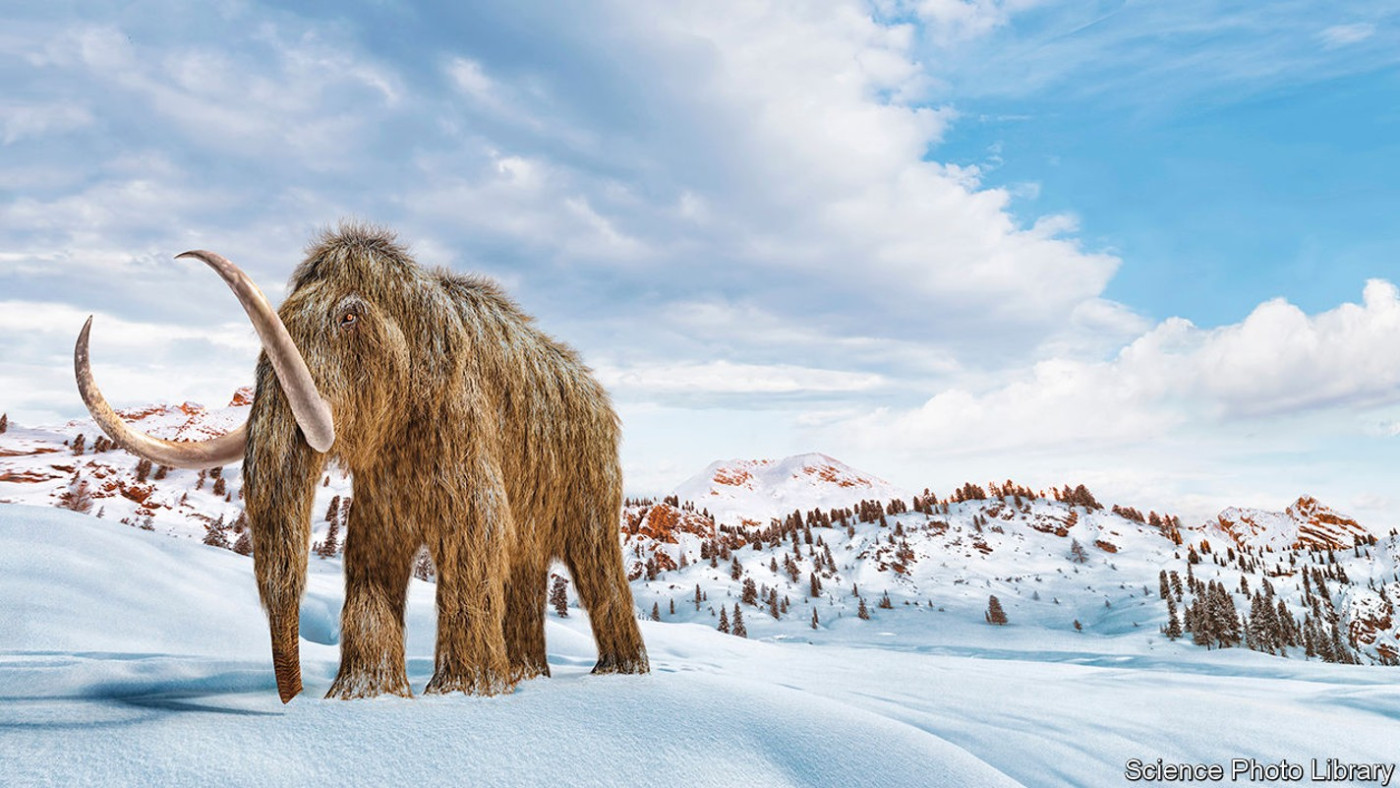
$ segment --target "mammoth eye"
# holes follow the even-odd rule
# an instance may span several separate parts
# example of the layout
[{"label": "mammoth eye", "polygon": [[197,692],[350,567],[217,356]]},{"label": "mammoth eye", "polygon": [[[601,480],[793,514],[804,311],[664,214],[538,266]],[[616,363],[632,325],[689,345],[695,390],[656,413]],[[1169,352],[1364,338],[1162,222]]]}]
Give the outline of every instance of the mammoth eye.
[{"label": "mammoth eye", "polygon": [[358,315],[353,311],[347,310],[341,314],[339,321],[340,328],[349,328],[354,326],[358,319]]}]

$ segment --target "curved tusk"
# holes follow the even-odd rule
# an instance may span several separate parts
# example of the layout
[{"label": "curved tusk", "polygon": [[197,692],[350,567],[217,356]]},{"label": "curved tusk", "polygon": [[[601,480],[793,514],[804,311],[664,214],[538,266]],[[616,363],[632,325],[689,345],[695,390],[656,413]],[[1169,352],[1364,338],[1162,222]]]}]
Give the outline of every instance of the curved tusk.
[{"label": "curved tusk", "polygon": [[204,441],[180,442],[158,439],[130,427],[112,409],[100,391],[91,373],[89,354],[89,338],[92,319],[90,315],[83,328],[75,346],[74,365],[79,391],[88,409],[97,423],[112,440],[127,451],[157,463],[176,468],[198,469],[222,466],[243,460],[247,437],[246,425],[241,425],[236,429],[222,436]]},{"label": "curved tusk", "polygon": [[260,338],[265,351],[288,398],[291,409],[310,446],[318,452],[328,452],[335,440],[334,425],[330,406],[319,394],[304,359],[278,316],[254,282],[242,270],[220,255],[206,250],[193,250],[180,254],[177,258],[190,257],[201,260],[221,275],[243,306]]}]

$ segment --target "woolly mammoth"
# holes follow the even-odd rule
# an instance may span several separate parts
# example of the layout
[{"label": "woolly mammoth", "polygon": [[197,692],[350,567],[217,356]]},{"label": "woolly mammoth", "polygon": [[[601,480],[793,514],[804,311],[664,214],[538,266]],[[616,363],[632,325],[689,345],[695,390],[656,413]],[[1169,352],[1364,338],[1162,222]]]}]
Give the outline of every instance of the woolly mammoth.
[{"label": "woolly mammoth", "polygon": [[551,560],[564,561],[589,612],[599,656],[593,672],[645,673],[649,670],[617,539],[622,483],[617,454],[619,426],[606,393],[570,348],[545,335],[492,282],[418,267],[390,232],[352,225],[321,236],[292,275],[286,300],[275,312],[244,272],[212,251],[186,252],[219,272],[244,306],[263,344],[249,420],[233,433],[202,442],[168,442],[137,432],[112,411],[93,381],[88,356],[90,317],[74,349],[78,387],[93,417],[112,440],[137,455],[172,467],[205,468],[243,460],[244,495],[260,597],[268,616],[277,686],[284,703],[300,692],[299,601],[304,590],[314,490],[328,462],[337,461],[353,473],[355,495],[344,550],[346,597],[341,616],[341,665],[327,697],[352,698],[389,693],[410,696],[404,662],[404,611],[414,555],[425,544],[438,571],[435,669],[425,691],[489,695],[511,690],[519,680],[548,674],[544,637],[546,586]]}]

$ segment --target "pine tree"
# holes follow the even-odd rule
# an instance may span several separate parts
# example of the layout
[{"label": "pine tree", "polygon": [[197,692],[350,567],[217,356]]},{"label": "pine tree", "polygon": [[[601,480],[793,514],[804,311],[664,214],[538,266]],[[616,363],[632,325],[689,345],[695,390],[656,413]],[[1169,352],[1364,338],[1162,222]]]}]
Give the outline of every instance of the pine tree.
[{"label": "pine tree", "polygon": [[1275,613],[1278,624],[1281,646],[1294,646],[1299,645],[1295,622],[1282,599],[1278,599]]},{"label": "pine tree", "polygon": [[337,495],[330,500],[324,519],[328,522],[335,520],[339,513],[341,502],[341,497]]},{"label": "pine tree", "polygon": [[251,530],[243,530],[233,545],[233,551],[240,555],[247,556],[252,554],[252,546],[250,536]]},{"label": "pine tree", "polygon": [[203,540],[205,545],[226,549],[230,547],[225,531],[225,524],[222,516],[215,521],[206,526],[206,534]]},{"label": "pine tree", "polygon": [[221,477],[216,479],[213,489],[213,494],[217,496],[225,496],[227,493],[227,488],[225,479]]},{"label": "pine tree", "polygon": [[66,490],[59,496],[56,506],[76,512],[85,514],[91,511],[93,505],[93,501],[87,480],[81,478],[76,470]]},{"label": "pine tree", "polygon": [[143,458],[136,464],[136,479],[138,483],[145,483],[152,470],[152,462],[148,459]]},{"label": "pine tree", "polygon": [[753,605],[757,605],[757,588],[752,578],[746,578],[743,584],[741,598],[744,604]]},{"label": "pine tree", "polygon": [[811,628],[815,630],[819,628],[819,621],[818,612],[815,606],[812,610],[811,624]]},{"label": "pine tree", "polygon": [[1076,539],[1072,539],[1070,550],[1071,559],[1074,563],[1083,564],[1087,562],[1088,558],[1086,553],[1082,545]]},{"label": "pine tree", "polygon": [[733,634],[736,636],[746,638],[747,632],[744,622],[742,612],[737,602],[734,607],[733,624]]},{"label": "pine tree", "polygon": [[809,596],[814,597],[821,597],[821,583],[815,571],[810,573],[809,582]]},{"label": "pine tree", "polygon": [[883,593],[881,600],[877,604],[877,606],[883,609],[892,609],[893,607],[892,602],[887,591]]},{"label": "pine tree", "polygon": [[870,620],[870,614],[865,601],[862,597],[859,603],[857,614],[860,619],[865,620]]},{"label": "pine tree", "polygon": [[[568,617],[568,607],[567,588],[568,582],[563,576],[555,575],[551,587],[549,598],[550,603],[559,617]],[[697,602],[697,610],[699,609],[698,600]]]},{"label": "pine tree", "polygon": [[425,546],[420,548],[416,556],[414,564],[413,573],[414,577],[425,582],[435,582],[436,574],[436,570],[428,550]]},{"label": "pine tree", "polygon": [[1000,602],[994,594],[989,597],[988,609],[984,615],[988,623],[996,625],[1002,625],[1007,624],[1008,620]]},{"label": "pine tree", "polygon": [[339,549],[338,538],[339,527],[340,523],[338,518],[331,520],[330,524],[327,530],[325,538],[316,551],[317,555],[322,558],[330,558],[336,555]]},{"label": "pine tree", "polygon": [[78,456],[84,454],[86,438],[85,435],[80,433],[73,441],[71,447],[73,455]]},{"label": "pine tree", "polygon": [[650,617],[651,621],[660,621],[659,602],[654,602]]},{"label": "pine tree", "polygon": [[0,414],[0,435],[6,432],[8,428],[8,418],[7,414]]},{"label": "pine tree", "polygon": [[694,602],[697,613],[700,609],[702,600],[702,591],[700,585],[697,583],[695,590]]},{"label": "pine tree", "polygon": [[161,480],[166,478],[171,468],[162,464],[157,467],[153,476],[154,480]]},{"label": "pine tree", "polygon": [[673,616],[675,615],[675,601],[673,596],[669,601],[669,614]]},{"label": "pine tree", "polygon": [[719,632],[729,634],[730,632],[730,626],[726,607],[721,606],[719,619],[717,629]]},{"label": "pine tree", "polygon": [[1168,595],[1167,600],[1169,619],[1166,630],[1166,634],[1169,639],[1174,641],[1180,638],[1183,634],[1181,624],[1177,616],[1177,610],[1175,601],[1172,596]]}]

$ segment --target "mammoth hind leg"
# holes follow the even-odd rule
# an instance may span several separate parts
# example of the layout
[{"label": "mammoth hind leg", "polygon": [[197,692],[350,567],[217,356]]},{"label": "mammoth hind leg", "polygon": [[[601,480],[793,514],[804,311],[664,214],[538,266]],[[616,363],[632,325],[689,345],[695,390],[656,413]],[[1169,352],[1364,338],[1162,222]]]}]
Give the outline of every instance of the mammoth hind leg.
[{"label": "mammoth hind leg", "polygon": [[589,612],[593,634],[600,655],[592,672],[637,674],[649,672],[648,656],[638,627],[619,543],[614,532],[597,529],[598,538],[584,540],[569,546],[565,562],[575,581],[580,601]]},{"label": "mammoth hind leg", "polygon": [[551,675],[546,657],[544,622],[547,575],[547,565],[537,560],[516,560],[507,581],[506,598],[507,610],[504,622],[504,632],[508,659],[513,681]]}]

